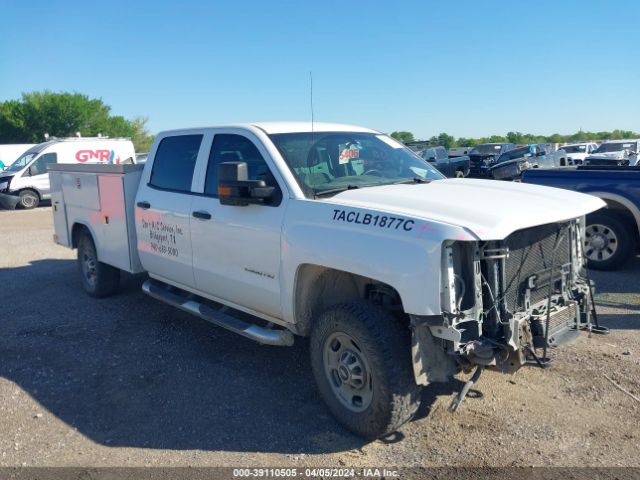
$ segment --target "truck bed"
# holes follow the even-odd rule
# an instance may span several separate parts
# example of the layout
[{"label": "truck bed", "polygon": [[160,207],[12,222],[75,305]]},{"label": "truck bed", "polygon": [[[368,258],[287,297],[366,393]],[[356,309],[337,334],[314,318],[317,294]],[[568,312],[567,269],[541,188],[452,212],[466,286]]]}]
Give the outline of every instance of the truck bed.
[{"label": "truck bed", "polygon": [[124,164],[117,165],[105,164],[53,164],[49,166],[55,234],[54,241],[59,244],[70,248],[75,246],[75,232],[84,225],[92,234],[100,261],[131,273],[144,272],[137,251],[134,210],[135,197],[144,165]]}]

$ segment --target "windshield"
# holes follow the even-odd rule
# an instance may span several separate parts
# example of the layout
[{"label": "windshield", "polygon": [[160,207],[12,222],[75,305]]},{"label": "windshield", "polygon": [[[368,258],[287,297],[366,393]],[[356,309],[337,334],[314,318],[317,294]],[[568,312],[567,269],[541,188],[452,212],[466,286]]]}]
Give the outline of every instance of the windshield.
[{"label": "windshield", "polygon": [[599,146],[593,153],[599,153],[618,152],[624,150],[630,150],[637,151],[637,142],[617,142],[615,143],[605,143]]},{"label": "windshield", "polygon": [[271,134],[270,138],[278,149],[294,175],[305,195],[312,198],[320,195],[339,192],[343,190],[400,183],[407,181],[417,182],[444,179],[443,175],[408,148],[385,135],[372,133],[348,132],[305,132],[297,133]]},{"label": "windshield", "polygon": [[13,162],[5,171],[13,172],[17,172],[21,170],[34,158],[37,153],[26,153]]},{"label": "windshield", "polygon": [[561,148],[567,153],[586,153],[586,145],[566,145],[562,147]]},{"label": "windshield", "polygon": [[502,145],[496,144],[483,144],[475,147],[469,152],[469,155],[496,155],[500,154]]}]

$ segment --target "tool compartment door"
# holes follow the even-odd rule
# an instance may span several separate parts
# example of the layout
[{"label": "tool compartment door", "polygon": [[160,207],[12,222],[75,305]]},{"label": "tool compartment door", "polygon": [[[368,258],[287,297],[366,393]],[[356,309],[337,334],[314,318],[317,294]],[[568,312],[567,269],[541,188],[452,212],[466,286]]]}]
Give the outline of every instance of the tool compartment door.
[{"label": "tool compartment door", "polygon": [[127,228],[127,218],[125,204],[124,184],[122,175],[99,175],[97,178],[99,191],[100,207],[98,215],[93,219],[97,236],[96,241],[100,254],[101,261],[126,271],[131,271],[129,236]]},{"label": "tool compartment door", "polygon": [[69,227],[68,224],[64,199],[64,195],[62,187],[62,175],[58,174],[50,174],[51,198],[53,214],[54,232],[53,238],[56,243],[66,247],[71,247]]}]

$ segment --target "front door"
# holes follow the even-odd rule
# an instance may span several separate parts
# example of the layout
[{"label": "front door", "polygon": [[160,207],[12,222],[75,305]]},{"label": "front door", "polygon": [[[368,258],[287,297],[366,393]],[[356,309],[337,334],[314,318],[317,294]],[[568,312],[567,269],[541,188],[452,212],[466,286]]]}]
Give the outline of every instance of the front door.
[{"label": "front door", "polygon": [[37,190],[41,197],[45,199],[50,196],[50,186],[47,165],[57,163],[57,154],[52,152],[53,153],[45,153],[36,159],[22,175],[29,177],[29,182],[32,187]]},{"label": "front door", "polygon": [[[281,317],[280,291],[281,230],[286,202],[282,198],[282,192],[265,159],[268,155],[259,142],[255,142],[244,135],[223,133],[214,136],[207,167],[203,195],[193,198],[191,226],[195,283],[198,290],[219,299],[239,305],[277,318]],[[230,206],[221,205],[217,197],[217,175],[219,163],[229,161],[242,161],[248,164],[249,180],[264,180],[268,185],[276,187],[277,193],[267,205]]]}]

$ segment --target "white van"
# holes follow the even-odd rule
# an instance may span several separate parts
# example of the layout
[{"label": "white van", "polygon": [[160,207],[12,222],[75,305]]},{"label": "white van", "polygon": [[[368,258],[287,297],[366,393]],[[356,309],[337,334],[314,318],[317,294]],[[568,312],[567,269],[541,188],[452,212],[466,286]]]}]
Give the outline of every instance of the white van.
[{"label": "white van", "polygon": [[0,206],[9,209],[13,209],[17,206],[27,209],[36,207],[43,200],[50,199],[50,186],[47,165],[54,163],[103,163],[116,164],[135,163],[135,154],[134,147],[131,141],[126,139],[99,138],[77,138],[55,139],[36,145],[26,151],[5,170],[0,173]]},{"label": "white van", "polygon": [[36,144],[4,144],[0,146],[0,171],[4,170],[7,167],[24,152],[28,149],[34,146]]}]

